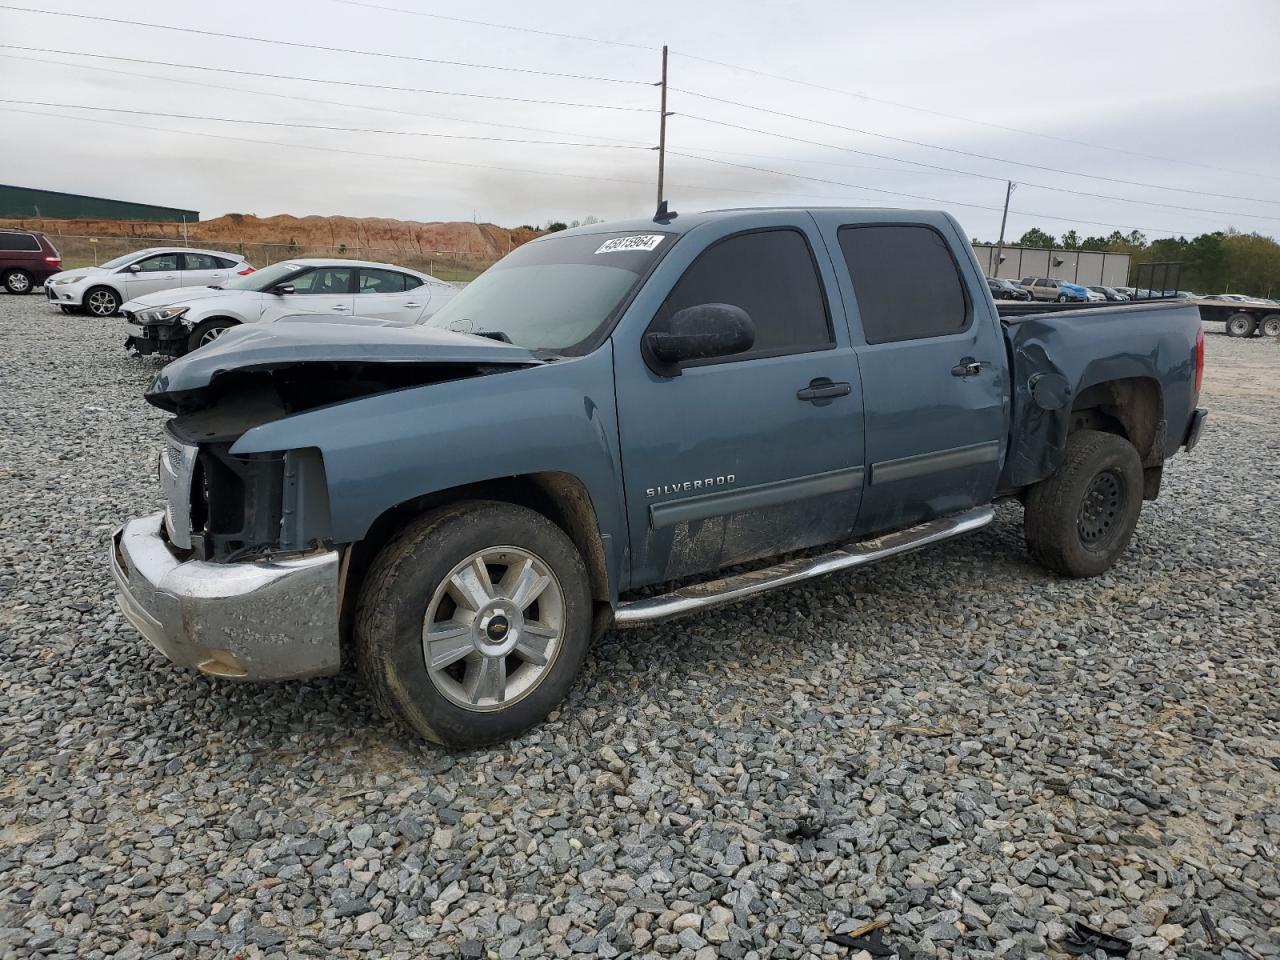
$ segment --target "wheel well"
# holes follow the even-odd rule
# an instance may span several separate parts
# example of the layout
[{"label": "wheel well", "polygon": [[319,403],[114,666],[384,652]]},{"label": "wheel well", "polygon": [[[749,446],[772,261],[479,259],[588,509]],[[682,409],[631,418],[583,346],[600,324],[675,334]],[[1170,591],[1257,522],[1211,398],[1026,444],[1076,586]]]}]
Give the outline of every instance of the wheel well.
[{"label": "wheel well", "polygon": [[354,609],[367,569],[380,550],[413,518],[431,509],[462,500],[494,500],[520,505],[539,513],[561,528],[575,544],[587,567],[592,598],[599,604],[609,605],[610,593],[607,564],[595,512],[586,488],[571,473],[546,472],[503,478],[441,490],[394,506],[378,517],[361,540],[350,547],[344,558],[344,571],[341,592],[344,622]]},{"label": "wheel well", "polygon": [[17,267],[11,267],[5,269],[0,275],[7,276],[16,273],[26,274],[28,277],[32,276],[31,272],[25,268]]},{"label": "wheel well", "polygon": [[1145,467],[1160,466],[1164,457],[1164,429],[1162,395],[1158,382],[1152,378],[1135,377],[1114,380],[1092,385],[1079,393],[1073,404],[1070,430],[1091,429],[1112,433],[1127,439],[1137,450]]}]

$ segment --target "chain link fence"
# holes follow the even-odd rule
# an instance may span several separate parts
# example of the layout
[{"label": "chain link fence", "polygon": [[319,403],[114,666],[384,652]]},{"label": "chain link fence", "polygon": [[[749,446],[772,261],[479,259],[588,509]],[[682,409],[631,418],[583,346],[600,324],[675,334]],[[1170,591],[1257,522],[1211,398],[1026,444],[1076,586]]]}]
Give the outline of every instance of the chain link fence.
[{"label": "chain link fence", "polygon": [[457,250],[423,250],[405,247],[318,245],[291,243],[237,242],[224,240],[184,242],[164,237],[89,236],[46,232],[63,257],[64,269],[98,265],[132,252],[154,246],[184,247],[242,254],[256,269],[284,260],[306,258],[337,258],[366,260],[393,264],[417,270],[447,281],[470,281],[494,263],[499,257]]}]

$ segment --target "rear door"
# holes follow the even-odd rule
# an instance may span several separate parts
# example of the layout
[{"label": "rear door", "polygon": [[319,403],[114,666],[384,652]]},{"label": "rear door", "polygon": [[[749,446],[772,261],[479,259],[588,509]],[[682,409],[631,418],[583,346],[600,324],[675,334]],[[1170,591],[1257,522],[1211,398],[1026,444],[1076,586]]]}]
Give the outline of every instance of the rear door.
[{"label": "rear door", "polygon": [[[867,480],[858,521],[860,534],[894,529],[991,501],[994,496],[1007,433],[1008,394],[1003,334],[967,242],[948,216],[922,214],[917,222],[890,211],[881,218],[863,211],[854,223],[846,212],[825,211],[814,214],[835,257],[861,371],[865,411]],[[955,250],[968,255],[964,264],[957,260]]]},{"label": "rear door", "polygon": [[406,325],[415,323],[430,300],[430,290],[424,288],[420,279],[399,271],[383,268],[367,268],[360,268],[354,302],[354,313],[359,316],[377,318]]},{"label": "rear door", "polygon": [[[808,214],[767,213],[709,223],[679,241],[661,263],[614,336],[616,391],[632,556],[631,583],[651,584],[846,537],[853,528],[862,484],[862,391],[834,283],[833,268]],[[641,349],[644,332],[662,329],[675,311],[704,303],[728,303],[745,309],[755,325],[755,345],[749,352],[687,364],[676,376],[664,376],[648,366]]]},{"label": "rear door", "polygon": [[178,252],[167,252],[148,256],[123,269],[118,275],[127,300],[150,294],[182,287],[181,256]]},{"label": "rear door", "polygon": [[182,254],[183,259],[182,278],[182,287],[197,287],[222,284],[231,274],[229,267],[231,262],[205,253],[187,252]]},{"label": "rear door", "polygon": [[313,268],[289,280],[287,286],[293,287],[291,293],[280,294],[268,293],[264,296],[262,320],[271,321],[283,316],[301,314],[351,315],[353,311],[354,287],[356,268],[350,267],[323,266]]}]

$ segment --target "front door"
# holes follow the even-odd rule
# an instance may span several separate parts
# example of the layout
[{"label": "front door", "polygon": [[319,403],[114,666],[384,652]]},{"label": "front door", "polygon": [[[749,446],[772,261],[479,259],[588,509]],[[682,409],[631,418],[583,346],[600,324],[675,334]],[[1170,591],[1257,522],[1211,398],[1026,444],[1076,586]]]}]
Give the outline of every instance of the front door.
[{"label": "front door", "polygon": [[[860,213],[856,223],[846,223],[847,215],[834,211],[815,213],[829,247],[837,253],[841,286],[847,302],[863,380],[868,476],[858,523],[860,534],[895,529],[993,500],[1007,436],[1008,387],[1002,330],[964,235],[946,214],[921,214],[919,222],[902,222],[901,212]],[[968,255],[963,270],[954,250]]]},{"label": "front door", "polygon": [[[768,212],[716,222],[690,231],[660,264],[615,337],[614,354],[618,412],[631,548],[631,586],[651,584],[843,538],[853,529],[862,485],[862,390],[829,260],[809,216]],[[663,376],[642,360],[642,336],[647,329],[662,331],[675,311],[705,303],[727,303],[743,308],[753,320],[756,341],[749,352],[685,365],[676,376]]]},{"label": "front door", "polygon": [[180,253],[170,252],[148,256],[121,271],[126,301],[145,295],[181,287],[181,274]]},{"label": "front door", "polygon": [[284,316],[306,314],[340,315],[351,316],[353,311],[353,292],[355,269],[350,267],[316,267],[287,281],[286,286],[292,287],[292,292],[279,294],[269,292],[264,295],[262,321],[272,321]]}]

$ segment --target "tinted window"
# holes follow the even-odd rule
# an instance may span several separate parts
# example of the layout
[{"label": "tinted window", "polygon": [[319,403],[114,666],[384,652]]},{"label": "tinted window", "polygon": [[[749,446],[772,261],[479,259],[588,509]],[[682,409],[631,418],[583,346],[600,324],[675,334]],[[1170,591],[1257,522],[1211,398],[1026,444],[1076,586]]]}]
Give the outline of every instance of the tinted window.
[{"label": "tinted window", "polygon": [[228,269],[239,266],[239,265],[236,261],[223,257],[212,256],[211,259],[217,264],[217,268],[222,269]]},{"label": "tinted window", "polygon": [[702,253],[680,278],[657,315],[650,329],[664,331],[672,315],[687,307],[710,303],[726,303],[741,307],[751,317],[756,331],[753,350],[726,359],[730,361],[753,356],[794,353],[829,348],[833,342],[821,285],[808,243],[800,232],[792,229],[778,229],[738,235],[722,240]]},{"label": "tinted window", "polygon": [[38,240],[34,235],[26,234],[0,233],[0,250],[11,251],[37,252],[41,249]]},{"label": "tinted window", "polygon": [[424,280],[416,276],[406,274],[404,277],[405,290],[411,290],[421,286],[426,282]]},{"label": "tinted window", "polygon": [[357,292],[362,294],[375,293],[399,293],[405,290],[405,275],[394,271],[379,269],[361,269],[360,274],[360,282]]},{"label": "tinted window", "polygon": [[296,294],[333,295],[350,293],[353,270],[349,268],[317,268],[290,281]]},{"label": "tinted window", "polygon": [[178,261],[179,256],[176,252],[148,257],[138,262],[139,272],[147,273],[152,272],[170,272],[179,270]]},{"label": "tinted window", "polygon": [[930,227],[888,225],[840,228],[838,238],[851,278],[864,333],[868,344],[908,340],[959,333],[968,326],[968,305],[958,267],[942,236]]},{"label": "tinted window", "polygon": [[194,253],[186,253],[183,255],[185,264],[183,269],[188,271],[205,270],[215,270],[220,268],[219,259],[206,254]]}]

